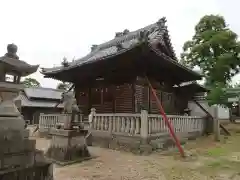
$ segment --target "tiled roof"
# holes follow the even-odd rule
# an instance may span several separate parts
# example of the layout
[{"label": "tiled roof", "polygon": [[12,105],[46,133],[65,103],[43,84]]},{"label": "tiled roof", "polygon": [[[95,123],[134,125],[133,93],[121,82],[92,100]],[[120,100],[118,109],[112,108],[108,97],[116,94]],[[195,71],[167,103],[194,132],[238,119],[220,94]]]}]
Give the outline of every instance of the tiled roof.
[{"label": "tiled roof", "polygon": [[95,62],[99,60],[108,58],[116,55],[121,54],[139,45],[139,44],[144,41],[140,38],[145,35],[146,37],[145,41],[147,41],[149,45],[153,45],[157,43],[164,47],[169,51],[168,55],[171,61],[173,61],[179,66],[183,66],[178,63],[173,49],[169,37],[167,28],[165,24],[166,20],[165,18],[161,18],[158,22],[147,26],[138,30],[131,32],[126,32],[118,33],[117,37],[105,43],[98,45],[94,45],[91,52],[86,56],[68,64],[70,65],[66,67],[61,66],[52,68],[42,68],[42,73],[45,75],[52,74],[71,69],[86,64]]},{"label": "tiled roof", "polygon": [[[30,100],[25,96],[26,95],[22,93],[16,98],[14,99],[17,100],[21,100],[21,106],[24,107],[38,107],[51,108],[55,108],[55,107],[57,103],[57,102],[42,101],[36,100]],[[59,108],[63,108],[63,104],[60,104],[56,107]]]},{"label": "tiled roof", "polygon": [[206,92],[210,90],[206,87],[202,85],[197,83],[198,82],[194,82],[190,81],[192,82],[184,82],[177,86],[178,85],[174,85],[174,88],[179,88],[188,90],[193,89],[194,89],[194,91],[198,92],[198,91],[202,92]]},{"label": "tiled roof", "polygon": [[62,90],[53,89],[49,88],[35,87],[37,88],[25,88],[24,91],[27,97],[30,98],[38,98],[45,99],[60,100],[61,98],[61,96],[63,92]]}]

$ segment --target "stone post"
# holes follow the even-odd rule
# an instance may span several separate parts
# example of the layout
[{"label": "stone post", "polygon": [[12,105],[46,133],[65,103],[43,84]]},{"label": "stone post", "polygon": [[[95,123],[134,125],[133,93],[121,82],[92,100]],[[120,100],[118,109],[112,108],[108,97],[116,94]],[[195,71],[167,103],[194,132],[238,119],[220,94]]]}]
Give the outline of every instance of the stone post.
[{"label": "stone post", "polygon": [[88,118],[90,129],[94,128],[93,127],[93,119],[96,114],[96,109],[95,108],[91,108],[91,111]]},{"label": "stone post", "polygon": [[213,119],[214,123],[213,121],[214,125],[214,137],[215,141],[220,141],[220,127],[218,115],[218,107],[216,106],[214,106],[214,121]]},{"label": "stone post", "polygon": [[141,136],[143,139],[147,139],[148,135],[148,128],[149,130],[148,123],[148,111],[144,110],[141,110],[141,124],[140,128],[141,126],[140,132]]},{"label": "stone post", "polygon": [[141,142],[139,147],[140,153],[140,154],[147,155],[151,153],[152,151],[152,146],[149,144],[148,139],[149,128],[148,117],[148,111],[146,110],[141,110],[141,124],[140,126],[141,130],[140,128]]},{"label": "stone post", "polygon": [[72,114],[68,113],[64,115],[64,128],[65,130],[69,130],[72,129]]},{"label": "stone post", "polygon": [[21,100],[15,100],[15,104],[19,112],[21,113]]}]

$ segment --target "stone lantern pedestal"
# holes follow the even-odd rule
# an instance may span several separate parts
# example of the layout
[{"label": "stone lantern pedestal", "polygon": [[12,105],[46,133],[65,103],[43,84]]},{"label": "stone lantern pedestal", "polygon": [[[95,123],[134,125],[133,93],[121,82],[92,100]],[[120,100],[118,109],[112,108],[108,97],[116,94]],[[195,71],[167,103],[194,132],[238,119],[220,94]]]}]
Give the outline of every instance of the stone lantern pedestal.
[{"label": "stone lantern pedestal", "polygon": [[[0,108],[0,161],[0,179],[14,179],[15,176],[20,176],[21,173],[25,174],[24,177],[31,176],[36,172],[34,171],[40,171],[40,165],[49,166],[50,169],[52,168],[50,163],[49,163],[44,160],[43,153],[36,150],[35,148],[36,144],[36,140],[29,139],[29,130],[24,128],[25,122],[22,117],[14,103],[13,99],[17,96],[19,92],[23,87],[22,85],[18,84],[13,84],[4,82],[0,82],[0,95],[1,99]],[[48,169],[47,172],[51,174],[46,174],[46,178],[52,176],[52,170]],[[30,172],[23,173],[26,170],[32,168]],[[23,177],[19,180],[26,180]],[[14,173],[9,173],[9,171],[12,172]]]},{"label": "stone lantern pedestal", "polygon": [[74,129],[70,130],[62,129],[52,129],[50,133],[52,137],[51,144],[46,154],[48,158],[52,160],[55,163],[61,165],[66,165],[74,163],[83,161],[92,158],[88,150],[85,137],[89,131],[85,130],[78,130]]},{"label": "stone lantern pedestal", "polygon": [[[80,124],[76,124],[75,120],[77,115],[77,112],[79,112],[79,110],[76,104],[76,100],[73,96],[66,93],[64,94],[63,94],[64,110],[65,114],[62,114],[63,118],[63,126],[61,126],[61,125],[57,127],[59,129],[51,129],[50,133],[52,137],[50,148],[48,150],[46,155],[54,162],[61,165],[65,165],[85,160],[91,158],[90,154],[87,147],[86,139],[87,133],[88,135],[88,130],[86,130],[82,129]],[[79,127],[75,129],[73,126],[76,125]],[[78,121],[78,123],[82,123],[80,122]]]}]

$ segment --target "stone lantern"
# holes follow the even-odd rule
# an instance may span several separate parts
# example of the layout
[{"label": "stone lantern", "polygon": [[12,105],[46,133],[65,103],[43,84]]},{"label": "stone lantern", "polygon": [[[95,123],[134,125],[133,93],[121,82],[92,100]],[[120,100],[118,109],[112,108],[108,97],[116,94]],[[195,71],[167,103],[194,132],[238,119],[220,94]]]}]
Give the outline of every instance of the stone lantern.
[{"label": "stone lantern", "polygon": [[[0,124],[0,143],[1,141],[0,150],[0,179],[28,179],[28,177],[34,177],[36,173],[35,170],[38,169],[39,162],[44,163],[50,170],[52,165],[46,162],[43,157],[43,153],[35,150],[36,140],[29,139],[29,131],[25,127],[25,122],[17,108],[14,102],[14,98],[18,96],[20,91],[24,88],[20,81],[21,77],[29,75],[37,71],[39,65],[30,65],[23,61],[19,60],[19,58],[16,54],[17,50],[17,46],[13,44],[9,44],[7,47],[7,52],[4,56],[0,57]],[[30,168],[31,170],[27,171],[25,170]],[[46,174],[46,172],[42,172],[42,174]],[[51,169],[49,173],[53,171]]]},{"label": "stone lantern", "polygon": [[37,65],[32,66],[27,63],[23,61],[19,60],[19,58],[16,54],[17,50],[17,46],[13,44],[9,44],[7,47],[7,52],[4,56],[0,57],[0,128],[4,128],[20,130],[24,127],[25,123],[13,100],[14,98],[18,96],[19,92],[24,88],[22,84],[20,84],[20,81],[21,77],[29,75],[37,71],[37,70],[39,66]]}]

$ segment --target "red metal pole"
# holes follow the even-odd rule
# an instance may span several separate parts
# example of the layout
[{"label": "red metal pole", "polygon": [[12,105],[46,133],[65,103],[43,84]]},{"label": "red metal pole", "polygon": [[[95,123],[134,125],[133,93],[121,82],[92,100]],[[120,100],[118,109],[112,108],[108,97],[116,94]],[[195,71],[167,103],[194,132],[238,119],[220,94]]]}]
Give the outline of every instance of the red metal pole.
[{"label": "red metal pole", "polygon": [[165,112],[158,97],[157,98],[156,92],[153,88],[147,76],[146,75],[146,79],[151,90],[153,95],[154,95],[155,99],[156,99],[157,105],[161,114],[162,115],[164,120],[168,127],[170,131],[170,133],[175,142],[176,146],[177,146],[180,153],[182,157],[185,157],[185,154],[183,148],[181,146],[180,142],[177,137],[175,133],[174,132],[173,127],[171,123],[167,117]]}]

